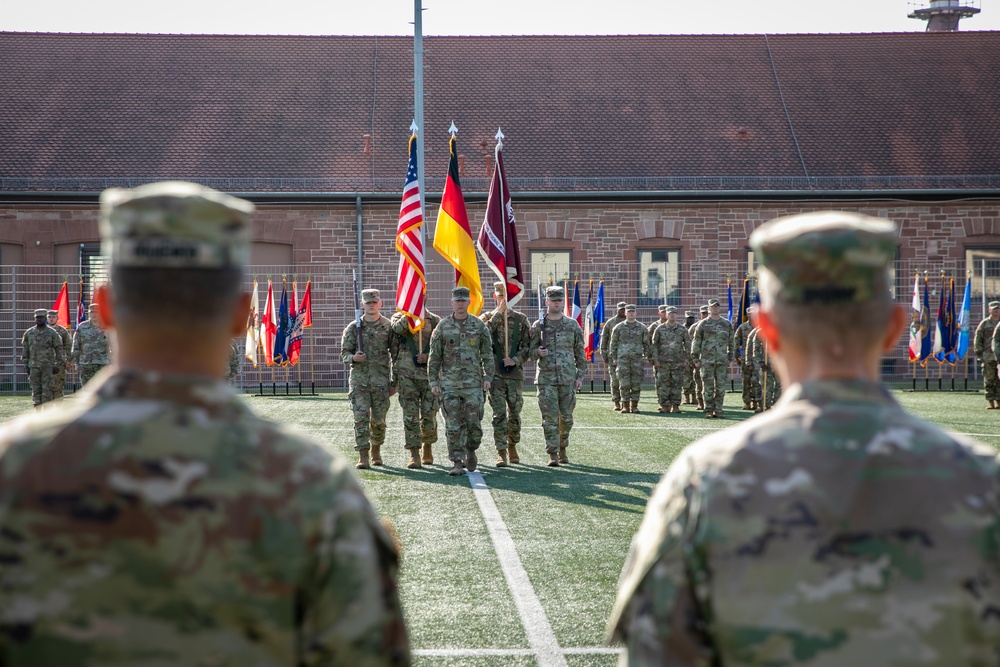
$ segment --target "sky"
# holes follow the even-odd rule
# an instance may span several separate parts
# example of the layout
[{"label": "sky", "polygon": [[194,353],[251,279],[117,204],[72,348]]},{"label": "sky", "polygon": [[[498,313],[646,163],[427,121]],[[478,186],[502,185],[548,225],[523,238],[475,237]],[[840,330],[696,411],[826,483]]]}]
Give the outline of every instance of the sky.
[{"label": "sky", "polygon": [[[526,35],[689,34],[922,32],[927,23],[906,17],[914,8],[928,5],[930,0],[830,0],[824,3],[804,0],[522,0],[487,2],[482,0],[422,0],[424,35]],[[321,35],[413,35],[414,0],[243,0],[239,3],[216,0],[155,0],[147,3],[134,0],[10,0],[0,14],[0,31]],[[982,7],[982,13],[962,21],[961,30],[1000,30],[1000,0],[961,0],[961,4]]]}]

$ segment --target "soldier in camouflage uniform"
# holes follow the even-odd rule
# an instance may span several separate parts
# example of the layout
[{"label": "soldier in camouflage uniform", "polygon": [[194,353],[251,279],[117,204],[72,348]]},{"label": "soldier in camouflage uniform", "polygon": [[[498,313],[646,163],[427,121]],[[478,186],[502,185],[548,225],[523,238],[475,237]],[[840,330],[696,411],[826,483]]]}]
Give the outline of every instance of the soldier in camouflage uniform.
[{"label": "soldier in camouflage uniform", "polygon": [[440,398],[445,419],[449,458],[454,464],[448,475],[463,475],[464,469],[474,472],[478,462],[476,451],[481,444],[485,393],[490,391],[494,366],[491,338],[485,324],[477,317],[468,312],[470,295],[468,287],[457,287],[452,290],[452,314],[442,320],[431,335],[428,374],[431,391]]},{"label": "soldier in camouflage uniform", "polygon": [[692,340],[692,357],[695,361],[696,368],[700,369],[703,382],[703,401],[706,418],[723,418],[723,405],[729,364],[733,358],[733,325],[720,315],[720,302],[712,298],[708,303],[709,317],[703,320],[696,326]]},{"label": "soldier in camouflage uniform", "polygon": [[749,318],[737,327],[734,334],[733,349],[740,371],[742,387],[743,410],[751,410],[756,407],[753,387],[754,380],[753,373],[752,349],[747,345],[747,340],[753,328]]},{"label": "soldier in camouflage uniform", "polygon": [[763,335],[754,335],[751,345],[754,371],[756,383],[760,387],[759,391],[762,399],[754,411],[758,413],[770,409],[774,406],[781,394],[781,386],[780,379],[774,371],[774,367],[770,356],[768,344]]},{"label": "soldier in camouflage uniform", "polygon": [[625,312],[626,302],[618,302],[616,315],[608,320],[601,329],[600,348],[600,354],[607,368],[611,378],[611,391],[615,410],[618,411],[622,410],[619,380],[617,375],[613,360],[609,357],[610,340],[614,327],[626,319]]},{"label": "soldier in camouflage uniform", "polygon": [[[684,399],[683,403],[687,405],[692,405],[696,404],[695,395],[695,376],[694,367],[689,354],[689,364],[684,376],[684,383],[683,387]],[[693,327],[698,320],[695,311],[689,310],[685,312],[685,320],[683,325],[688,331],[690,336],[693,331]]]},{"label": "soldier in camouflage uniform", "polygon": [[653,334],[650,349],[650,361],[657,369],[657,383],[658,411],[668,413],[680,413],[681,392],[685,374],[690,365],[691,338],[687,328],[677,321],[676,307],[668,306],[666,310],[667,319],[666,323],[656,328]]},{"label": "soldier in camouflage uniform", "polygon": [[111,281],[94,294],[106,325],[117,332],[116,363],[87,385],[70,406],[21,419],[0,431],[0,658],[4,667],[185,665],[336,665],[344,667],[378,667],[411,663],[397,588],[398,552],[341,455],[256,416],[235,394],[222,377],[231,337],[244,330],[250,295],[241,292],[250,246],[250,203],[193,184],[159,183],[103,193],[101,228]]},{"label": "soldier in camouflage uniform", "polygon": [[391,319],[392,336],[390,343],[394,384],[397,390],[397,397],[403,413],[404,437],[404,447],[411,453],[407,468],[418,469],[424,464],[433,464],[432,444],[438,441],[437,416],[439,408],[439,399],[431,392],[427,372],[427,364],[431,337],[441,318],[425,308],[424,326],[415,333],[410,331],[409,318],[402,312],[395,313]]},{"label": "soldier in camouflage uniform", "polygon": [[547,465],[556,466],[569,463],[567,450],[576,402],[576,393],[581,387],[586,371],[587,362],[584,350],[582,330],[575,320],[563,314],[564,292],[563,287],[551,286],[546,289],[546,317],[533,323],[531,328],[530,357],[537,361],[536,372],[536,384],[544,438],[549,459]]},{"label": "soldier in camouflage uniform", "polygon": [[22,350],[21,359],[29,376],[33,404],[37,410],[43,404],[53,400],[53,386],[60,367],[65,363],[62,339],[57,332],[47,325],[46,318],[48,312],[44,309],[36,309],[34,315],[36,324],[23,333],[21,344]]},{"label": "soldier in camouflage uniform", "polygon": [[759,331],[759,327],[754,327],[747,336],[746,347],[748,354],[743,358],[750,362],[750,373],[753,379],[752,388],[752,392],[754,408],[755,413],[763,412],[762,386],[761,386],[759,370],[755,361],[753,352],[756,338]]},{"label": "soldier in camouflage uniform", "polygon": [[650,355],[650,346],[649,335],[646,327],[636,320],[636,306],[629,303],[626,307],[626,321],[616,325],[612,332],[608,358],[612,359],[618,375],[621,397],[622,413],[639,413],[638,405],[644,373],[644,360]]},{"label": "soldier in camouflage uniform", "polygon": [[985,396],[988,404],[987,409],[995,409],[1000,408],[1000,380],[998,380],[998,358],[994,351],[992,343],[996,330],[1000,329],[997,325],[1000,320],[1000,301],[991,301],[989,305],[989,316],[981,321],[976,330],[974,338],[974,353],[982,368]]},{"label": "soldier in camouflage uniform", "polygon": [[[695,357],[692,354],[691,361],[691,368],[693,387],[693,404],[697,404],[699,409],[705,410],[704,395],[704,384],[702,376],[697,366]],[[700,319],[688,328],[689,333],[693,339],[696,328],[701,322],[709,317],[709,307],[706,305],[700,307],[699,315]]]},{"label": "soldier in camouflage uniform", "polygon": [[[657,307],[658,311],[658,319],[648,325],[647,330],[649,340],[652,341],[652,337],[657,327],[666,323],[667,321],[667,316],[666,311],[667,307],[664,303]],[[658,369],[655,365],[653,368],[654,388],[658,386]]]},{"label": "soldier in camouflage uniform", "polygon": [[100,321],[99,306],[95,304],[90,304],[88,311],[90,317],[79,325],[74,335],[71,351],[72,357],[81,379],[81,386],[86,385],[95,374],[110,363],[109,352],[109,339]]},{"label": "soldier in camouflage uniform", "polygon": [[230,350],[226,371],[226,378],[229,384],[235,387],[237,383],[236,379],[241,368],[241,362],[245,349],[245,338],[235,338],[231,341]]},{"label": "soldier in camouflage uniform", "polygon": [[526,315],[507,306],[504,282],[494,282],[494,297],[497,302],[497,308],[481,316],[491,335],[495,364],[494,380],[491,384],[489,398],[493,416],[492,424],[495,444],[498,454],[496,466],[501,467],[520,462],[516,446],[520,442],[524,371],[523,366],[529,355],[530,325]]},{"label": "soldier in camouflage uniform", "polygon": [[998,565],[1000,462],[994,449],[951,434],[906,413],[879,380],[881,355],[892,350],[909,321],[904,305],[892,302],[889,271],[897,252],[897,236],[892,222],[847,213],[825,212],[766,222],[749,239],[761,267],[759,321],[774,350],[775,364],[789,389],[773,411],[714,434],[682,450],[655,489],[623,570],[609,628],[612,639],[626,645],[622,665],[779,665],[783,667],[848,665],[919,666],[1000,665],[1000,569]]},{"label": "soldier in camouflage uniform", "polygon": [[389,398],[396,392],[392,383],[390,344],[391,323],[379,312],[382,304],[379,289],[364,289],[361,293],[361,300],[364,313],[361,319],[361,340],[359,344],[356,320],[351,322],[343,332],[341,346],[341,359],[350,367],[349,394],[354,419],[355,449],[360,455],[355,467],[361,469],[383,465],[381,449],[386,433],[386,417],[389,407]]},{"label": "soldier in camouflage uniform", "polygon": [[63,400],[67,373],[70,364],[72,340],[72,336],[66,328],[58,324],[58,312],[50,309],[47,313],[47,322],[50,327],[58,333],[62,341],[63,362],[57,366],[58,371],[53,380],[53,400]]}]

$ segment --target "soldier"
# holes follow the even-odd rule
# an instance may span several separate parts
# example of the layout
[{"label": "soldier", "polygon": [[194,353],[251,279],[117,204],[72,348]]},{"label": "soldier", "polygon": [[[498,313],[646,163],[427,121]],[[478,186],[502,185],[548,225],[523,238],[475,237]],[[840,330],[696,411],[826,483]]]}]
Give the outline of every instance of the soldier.
[{"label": "soldier", "polygon": [[[689,405],[696,405],[695,394],[695,375],[693,363],[690,359],[689,353],[689,362],[684,377],[684,404]],[[688,331],[690,336],[693,331],[693,325],[698,321],[696,315],[695,311],[685,311],[685,320],[683,325]]]},{"label": "soldier", "polygon": [[685,374],[690,365],[691,337],[686,327],[677,322],[676,307],[668,306],[666,310],[667,322],[655,329],[651,342],[650,361],[658,369],[656,389],[658,400],[658,411],[666,413],[680,413],[681,392]]},{"label": "soldier", "polygon": [[750,373],[753,378],[752,390],[753,396],[754,412],[759,413],[763,412],[763,404],[761,378],[761,370],[758,366],[754,356],[754,348],[756,339],[760,328],[755,326],[747,337],[746,345],[747,353],[744,359],[749,361],[750,367]]},{"label": "soldier", "polygon": [[[650,341],[652,341],[652,337],[657,327],[667,322],[667,315],[666,313],[667,305],[662,304],[657,307],[658,311],[658,319],[653,321],[647,328],[648,337]],[[658,386],[658,368],[654,365],[653,369],[654,381],[654,388]]]},{"label": "soldier", "polygon": [[997,552],[997,505],[1000,463],[994,449],[951,434],[906,413],[879,381],[881,356],[892,350],[909,320],[903,305],[892,303],[889,271],[898,250],[894,223],[849,213],[823,212],[766,222],[749,239],[761,267],[759,322],[788,391],[768,417],[751,419],[702,439],[680,452],[653,493],[625,564],[609,626],[611,637],[626,644],[625,665],[995,665],[1000,664],[1000,574]]},{"label": "soldier", "polygon": [[530,326],[527,316],[507,306],[504,282],[494,282],[494,298],[497,303],[497,308],[481,317],[490,332],[495,362],[494,380],[491,384],[489,398],[493,416],[492,422],[495,445],[498,451],[497,468],[520,462],[516,447],[520,440],[521,430],[521,413],[523,405],[523,384],[524,374],[523,365],[529,356]]},{"label": "soldier", "polygon": [[607,368],[611,378],[611,389],[615,412],[622,410],[619,381],[613,361],[609,357],[610,340],[614,327],[626,319],[625,312],[626,302],[618,302],[616,315],[607,321],[601,331],[600,346],[600,354]]},{"label": "soldier", "polygon": [[98,372],[110,363],[109,350],[109,340],[101,322],[98,304],[92,303],[88,309],[89,318],[78,326],[73,338],[71,354],[81,379],[81,386],[86,385],[94,376]]},{"label": "soldier", "polygon": [[563,315],[564,291],[562,287],[551,286],[546,289],[546,317],[533,323],[531,328],[530,357],[537,361],[536,380],[538,403],[542,419],[542,427],[549,459],[547,466],[556,466],[569,463],[567,452],[576,401],[576,392],[581,388],[586,370],[586,358],[584,350],[582,330],[575,320]]},{"label": "soldier", "polygon": [[700,369],[703,382],[703,402],[706,418],[723,418],[723,406],[728,367],[733,358],[733,325],[720,315],[720,303],[716,298],[708,301],[709,316],[698,324],[692,337],[692,354],[696,369]]},{"label": "soldier", "polygon": [[390,333],[391,327],[390,321],[379,313],[382,304],[379,289],[365,289],[360,293],[364,313],[361,319],[361,342],[358,338],[357,321],[352,321],[343,332],[341,346],[341,356],[344,363],[350,365],[349,394],[354,419],[355,449],[360,455],[355,467],[361,470],[383,465],[381,447],[385,440],[386,428],[385,420],[389,407],[389,399],[397,390],[391,383]]},{"label": "soldier", "polygon": [[404,447],[411,453],[407,468],[418,469],[424,464],[433,464],[432,444],[438,441],[437,416],[439,408],[439,398],[431,392],[428,380],[427,365],[431,337],[441,318],[425,308],[424,326],[415,333],[410,331],[409,318],[402,312],[395,313],[391,319],[392,338],[390,344],[392,358],[393,384],[397,390],[397,397],[403,413],[404,437]]},{"label": "soldier", "polygon": [[231,341],[230,350],[226,371],[226,378],[229,384],[235,387],[237,384],[236,379],[241,368],[241,358],[243,357],[245,349],[245,337],[235,338]]},{"label": "soldier", "polygon": [[649,335],[645,326],[636,320],[636,305],[628,304],[625,310],[627,321],[617,324],[612,332],[608,358],[612,359],[618,375],[621,397],[622,413],[639,413],[638,405],[644,373],[643,361],[650,355]]},{"label": "soldier", "polygon": [[101,197],[101,231],[111,279],[94,294],[105,326],[116,331],[116,363],[87,385],[70,409],[48,411],[22,419],[0,430],[0,662],[10,667],[41,665],[329,665],[369,667],[410,664],[409,647],[397,590],[398,552],[342,457],[254,414],[223,380],[230,339],[244,330],[250,297],[241,290],[251,242],[250,203],[190,183],[155,183],[131,190],[106,190]]},{"label": "soldier", "polygon": [[29,376],[33,404],[37,411],[43,403],[53,400],[53,385],[60,368],[64,363],[64,350],[62,340],[58,333],[46,324],[47,313],[45,309],[34,310],[35,325],[24,332],[21,343],[22,349],[21,359]]},{"label": "soldier", "polygon": [[72,336],[66,328],[58,324],[58,312],[50,309],[47,313],[47,322],[50,327],[58,333],[62,342],[62,356],[64,361],[57,365],[57,372],[53,379],[53,400],[61,401],[64,396],[64,392],[67,373],[70,364],[72,340]]},{"label": "soldier", "polygon": [[[698,368],[694,354],[691,358],[691,363],[693,386],[693,397],[699,409],[705,410],[704,393],[704,384],[702,376]],[[701,322],[709,317],[709,307],[706,305],[702,305],[699,311],[700,319],[688,328],[693,341],[694,334],[697,327]]]},{"label": "soldier", "polygon": [[733,349],[740,371],[742,386],[743,410],[755,410],[753,384],[753,367],[752,358],[750,354],[751,350],[747,344],[747,339],[753,328],[749,318],[737,327],[734,334]]},{"label": "soldier", "polygon": [[434,395],[440,397],[446,424],[448,455],[454,466],[447,474],[455,476],[463,474],[464,468],[471,472],[475,471],[478,463],[476,452],[481,443],[485,393],[490,391],[494,367],[490,334],[483,322],[468,312],[470,293],[467,287],[457,287],[452,290],[451,302],[453,313],[441,321],[431,336],[428,369],[429,384]]},{"label": "soldier", "polygon": [[991,301],[989,305],[989,316],[981,321],[976,330],[974,340],[974,349],[975,355],[982,368],[985,396],[988,404],[986,409],[995,409],[1000,408],[1000,381],[998,381],[998,358],[995,353],[992,342],[1000,320],[1000,301]]},{"label": "soldier", "polygon": [[761,402],[754,411],[758,413],[772,408],[780,396],[781,390],[780,378],[774,371],[774,367],[770,356],[769,345],[764,336],[757,334],[751,342],[752,350],[753,364],[756,382],[760,387]]}]

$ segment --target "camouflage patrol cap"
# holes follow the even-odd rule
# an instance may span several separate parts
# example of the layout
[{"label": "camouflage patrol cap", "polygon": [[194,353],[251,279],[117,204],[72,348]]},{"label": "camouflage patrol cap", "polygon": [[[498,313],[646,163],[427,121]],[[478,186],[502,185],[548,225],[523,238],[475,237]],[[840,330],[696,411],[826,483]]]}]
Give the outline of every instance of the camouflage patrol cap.
[{"label": "camouflage patrol cap", "polygon": [[717,299],[709,299],[707,303],[708,307],[715,306],[720,306],[721,304],[719,300]]},{"label": "camouflage patrol cap", "polygon": [[668,306],[664,304],[658,306],[658,312],[663,313],[667,312]]},{"label": "camouflage patrol cap", "polygon": [[97,312],[95,311],[99,310],[99,305],[95,303],[91,303],[88,307],[88,311],[93,312]]},{"label": "camouflage patrol cap", "polygon": [[42,316],[47,316],[48,312],[46,309],[36,309],[33,316],[35,317]]},{"label": "camouflage patrol cap", "polygon": [[626,302],[621,301],[623,302],[618,302],[616,308],[617,310],[621,310],[627,307],[627,306]]},{"label": "camouflage patrol cap", "polygon": [[199,269],[240,268],[248,264],[251,235],[250,217],[255,208],[250,202],[192,183],[175,181],[146,184],[130,190],[113,188],[105,190],[100,196],[101,210],[100,230],[103,244],[102,251],[112,264],[119,267]]},{"label": "camouflage patrol cap", "polygon": [[626,312],[632,311],[636,311],[636,305],[634,304],[627,304],[625,307]]},{"label": "camouflage patrol cap", "polygon": [[988,305],[989,309],[991,310],[995,308],[1000,308],[1000,301],[991,301]]},{"label": "camouflage patrol cap", "polygon": [[495,281],[494,284],[494,294],[505,294],[505,283],[501,281]]},{"label": "camouflage patrol cap", "polygon": [[453,287],[451,298],[456,301],[470,301],[470,292],[469,288],[465,287]]},{"label": "camouflage patrol cap", "polygon": [[47,316],[58,316],[58,311],[50,309],[50,310],[47,311]]},{"label": "camouflage patrol cap", "polygon": [[560,286],[550,286],[546,288],[545,295],[547,299],[554,300],[564,300],[564,288]]},{"label": "camouflage patrol cap", "polygon": [[362,303],[375,303],[381,301],[380,293],[378,289],[371,288],[362,290],[361,295],[361,299]]},{"label": "camouflage patrol cap", "polygon": [[702,313],[708,313],[710,308],[706,305],[704,305],[699,308],[699,312]]},{"label": "camouflage patrol cap", "polygon": [[687,317],[694,317],[696,316],[696,312],[691,310],[688,310],[684,311],[684,316]]},{"label": "camouflage patrol cap", "polygon": [[[677,311],[677,308],[674,306],[667,306],[664,308],[664,312],[668,314],[673,313]],[[694,314],[689,311],[686,312],[691,314],[689,316]]]},{"label": "camouflage patrol cap", "polygon": [[778,286],[774,296],[785,303],[809,304],[862,302],[889,296],[888,269],[896,253],[898,234],[895,224],[890,221],[848,212],[824,211],[779,218],[766,223],[751,234],[749,241],[763,268],[776,279]]}]

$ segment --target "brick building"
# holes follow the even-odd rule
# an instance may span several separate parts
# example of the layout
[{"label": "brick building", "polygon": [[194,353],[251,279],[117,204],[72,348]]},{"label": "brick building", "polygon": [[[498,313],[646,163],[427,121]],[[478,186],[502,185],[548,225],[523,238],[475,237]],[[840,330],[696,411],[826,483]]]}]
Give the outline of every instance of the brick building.
[{"label": "brick building", "polygon": [[[892,218],[903,234],[896,268],[899,299],[908,301],[915,271],[926,272],[936,295],[942,273],[963,283],[968,271],[974,276],[974,327],[984,298],[1000,297],[1000,32],[898,34],[425,38],[425,181],[428,245],[446,168],[448,124],[457,124],[463,188],[474,228],[481,222],[497,127],[505,133],[505,157],[529,280],[562,280],[605,280],[609,300],[638,300],[648,321],[662,300],[691,308],[754,272],[746,238],[759,223],[786,213],[838,207]],[[96,195],[102,188],[170,178],[196,180],[257,202],[253,257],[258,280],[313,280],[316,326],[307,356],[318,385],[340,385],[339,332],[351,315],[350,272],[360,268],[363,284],[384,289],[391,303],[397,259],[393,243],[412,112],[412,39],[393,37],[287,37],[0,33],[0,297],[0,387],[12,377],[8,363],[35,304],[47,305],[64,279],[89,289],[98,271]],[[430,306],[446,312],[451,268],[430,250]],[[911,372],[901,349],[885,373],[902,377]],[[530,314],[536,306],[533,297],[522,304]]]}]

